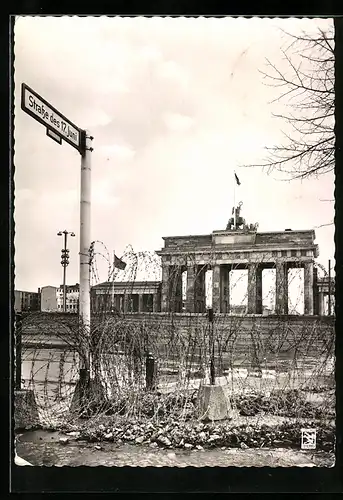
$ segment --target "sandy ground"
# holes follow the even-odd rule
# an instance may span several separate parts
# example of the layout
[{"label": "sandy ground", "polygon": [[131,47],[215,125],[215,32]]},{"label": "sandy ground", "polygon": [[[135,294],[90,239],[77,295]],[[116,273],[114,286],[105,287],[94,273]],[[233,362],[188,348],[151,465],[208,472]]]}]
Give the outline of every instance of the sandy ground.
[{"label": "sandy ground", "polygon": [[[75,466],[84,465],[95,466],[99,465],[112,466],[157,466],[180,467],[193,466],[197,467],[216,466],[260,467],[319,466],[329,467],[334,465],[334,456],[328,453],[320,452],[313,453],[300,450],[280,449],[227,449],[179,451],[158,449],[147,446],[121,445],[119,447],[112,443],[96,444],[77,442],[70,442],[67,446],[59,443],[60,434],[40,431],[26,433],[20,437],[17,446],[17,452],[20,457],[34,465],[60,466],[69,465]],[[43,349],[37,352],[26,350],[23,365],[23,378],[27,380],[23,387],[33,386],[36,393],[36,397],[42,422],[54,423],[62,419],[70,404],[70,398],[74,388],[73,384],[78,376],[77,363],[73,354],[56,349],[52,350]],[[251,377],[239,370],[230,376],[218,378],[217,382],[227,386],[228,395],[256,390],[267,392],[276,388],[288,388],[301,386],[303,382],[293,373],[275,375],[274,371],[264,370],[262,378]],[[290,421],[291,418],[267,416],[262,416],[263,422],[269,425],[277,424],[284,420]],[[252,425],[261,419],[261,415],[254,417],[236,417],[237,423],[248,423]],[[162,392],[174,391],[179,382],[167,382],[159,387]],[[319,403],[328,395],[316,394],[308,394],[308,398]],[[200,378],[190,381],[190,387],[196,389],[200,383]],[[310,372],[301,374],[306,379],[312,378]]]},{"label": "sandy ground", "polygon": [[231,466],[240,467],[319,467],[334,467],[334,455],[330,453],[278,448],[274,449],[246,449],[232,448],[204,450],[167,450],[143,446],[125,444],[119,446],[114,443],[88,443],[80,441],[72,441],[67,444],[63,444],[59,441],[63,435],[57,432],[35,431],[18,436],[16,451],[19,456],[34,466],[104,466],[113,467],[130,466],[143,467],[147,466],[160,467],[197,467],[214,466],[227,467]]}]

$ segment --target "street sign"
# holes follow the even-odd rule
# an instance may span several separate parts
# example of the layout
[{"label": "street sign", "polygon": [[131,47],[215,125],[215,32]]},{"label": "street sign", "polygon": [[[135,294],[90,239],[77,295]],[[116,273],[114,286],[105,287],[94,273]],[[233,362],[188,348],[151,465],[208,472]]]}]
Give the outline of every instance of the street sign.
[{"label": "street sign", "polygon": [[57,134],[52,130],[49,128],[47,128],[46,131],[46,135],[53,139],[55,141],[59,144],[61,145],[62,144],[62,140],[61,136]]},{"label": "street sign", "polygon": [[[21,88],[21,109],[47,128],[45,133],[51,138],[61,144],[63,139],[79,151],[81,158],[80,209],[80,264],[79,268],[80,298],[79,316],[85,338],[89,339],[91,334],[90,283],[90,266],[89,251],[92,246],[91,239],[91,155],[93,149],[91,145],[92,137],[87,130],[80,129],[23,82]],[[80,360],[80,379],[78,383],[80,387],[80,397],[89,399],[84,390],[83,384],[84,378],[91,379],[92,366],[89,348],[85,348],[85,355]]]},{"label": "street sign", "polygon": [[82,155],[84,151],[84,131],[79,128],[58,111],[38,94],[25,84],[22,82],[21,106],[22,110],[51,130],[46,134],[50,137],[58,141],[57,136],[67,142],[78,150]]}]

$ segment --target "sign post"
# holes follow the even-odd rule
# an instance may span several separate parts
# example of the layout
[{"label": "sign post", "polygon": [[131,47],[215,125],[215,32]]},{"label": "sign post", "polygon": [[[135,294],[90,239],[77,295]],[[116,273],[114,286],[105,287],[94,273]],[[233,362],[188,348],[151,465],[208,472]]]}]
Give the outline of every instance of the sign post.
[{"label": "sign post", "polygon": [[[46,127],[46,134],[60,145],[64,141],[78,150],[81,156],[81,178],[80,201],[80,264],[79,268],[80,284],[79,311],[80,327],[80,334],[85,337],[86,352],[83,353],[80,371],[80,377],[83,381],[86,375],[88,381],[91,374],[90,357],[90,258],[91,236],[90,230],[91,214],[91,153],[93,149],[90,144],[93,139],[86,130],[81,129],[78,127],[32,89],[24,83],[22,83],[21,92],[21,106],[22,110]],[[80,338],[80,346],[84,344]]]},{"label": "sign post", "polygon": [[[84,151],[81,157],[81,179],[80,202],[80,284],[79,311],[82,333],[87,337],[86,346],[89,347],[90,335],[90,262],[91,234],[90,230],[91,220],[91,155],[92,149],[90,145],[93,138],[85,131],[83,131],[83,139],[85,146]],[[88,348],[85,354],[85,358],[81,369],[86,369],[90,376],[90,353]]]}]

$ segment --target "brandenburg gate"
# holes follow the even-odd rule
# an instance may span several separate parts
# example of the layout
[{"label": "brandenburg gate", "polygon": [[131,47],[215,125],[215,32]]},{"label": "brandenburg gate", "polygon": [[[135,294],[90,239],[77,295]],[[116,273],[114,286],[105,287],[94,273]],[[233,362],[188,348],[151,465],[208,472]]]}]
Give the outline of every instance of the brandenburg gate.
[{"label": "brandenburg gate", "polygon": [[315,232],[310,230],[258,232],[258,224],[247,225],[240,215],[241,203],[235,210],[235,218],[230,219],[225,230],[216,230],[206,235],[164,237],[164,248],[156,252],[162,259],[161,312],[182,312],[182,272],[187,271],[187,288],[185,308],[188,313],[206,313],[205,273],[212,269],[212,309],[218,313],[230,313],[230,298],[229,287],[231,270],[248,270],[247,314],[262,314],[262,270],[275,268],[275,314],[288,315],[288,270],[295,267],[304,269],[304,315],[317,314],[316,282],[316,271],[314,259],[318,256],[318,247],[315,243]]}]

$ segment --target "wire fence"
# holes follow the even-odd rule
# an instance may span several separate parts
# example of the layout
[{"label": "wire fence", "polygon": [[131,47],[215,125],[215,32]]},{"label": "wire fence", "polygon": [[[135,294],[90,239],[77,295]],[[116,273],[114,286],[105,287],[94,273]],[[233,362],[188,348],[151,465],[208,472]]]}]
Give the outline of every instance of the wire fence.
[{"label": "wire fence", "polygon": [[[151,310],[132,312],[129,307],[113,311],[114,289],[120,290],[126,301],[133,303],[137,282],[144,293],[144,283],[150,291],[152,282],[156,282],[157,295],[161,274],[160,261],[152,254],[136,254],[130,249],[122,259],[128,263],[124,271],[108,269],[108,285],[104,288],[103,301],[92,312],[90,337],[85,331],[76,314],[50,313],[30,313],[18,315],[16,324],[17,338],[21,338],[21,346],[17,350],[17,359],[21,358],[21,388],[33,390],[39,410],[39,417],[42,424],[51,426],[75,419],[73,412],[76,388],[84,358],[90,351],[92,362],[92,376],[96,383],[96,389],[77,411],[81,416],[95,419],[107,415],[153,420],[170,417],[178,419],[198,419],[197,394],[200,386],[214,381],[223,387],[234,411],[243,416],[277,416],[298,419],[332,420],[335,414],[334,339],[334,317],[320,316],[247,314],[243,303],[239,314],[226,313],[214,314],[212,322],[208,312],[194,313],[169,311]],[[170,276],[171,303],[180,297],[174,278]],[[100,281],[96,267],[96,259],[92,259],[93,282]],[[180,298],[183,304],[184,288]],[[265,295],[270,295],[270,290],[265,290]]]}]

